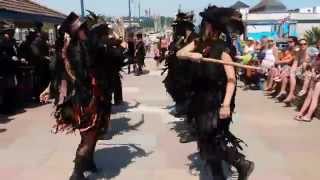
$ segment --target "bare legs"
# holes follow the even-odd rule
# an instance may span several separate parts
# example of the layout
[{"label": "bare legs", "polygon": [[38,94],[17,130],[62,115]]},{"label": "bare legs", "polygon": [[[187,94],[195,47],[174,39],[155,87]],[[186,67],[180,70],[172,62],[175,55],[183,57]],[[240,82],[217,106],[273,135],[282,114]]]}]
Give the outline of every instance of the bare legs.
[{"label": "bare legs", "polygon": [[293,101],[296,97],[295,97],[296,81],[296,75],[295,73],[297,68],[292,68],[291,72],[290,73],[290,88],[288,97],[284,100],[285,103],[289,103]]},{"label": "bare legs", "polygon": [[286,73],[282,73],[281,76],[281,81],[282,79],[280,94],[277,96],[281,97],[279,96],[284,95],[288,93],[286,92],[289,81],[289,77]]},{"label": "bare legs", "polygon": [[301,118],[301,120],[309,122],[312,120],[312,117],[314,113],[317,108],[319,100],[320,92],[320,82],[317,82],[315,85],[315,87],[310,89],[307,97],[305,101],[303,106],[297,116],[300,116]]},{"label": "bare legs", "polygon": [[312,78],[312,72],[308,71],[306,73],[305,71],[304,78],[304,83],[302,89],[299,93],[298,95],[300,96],[304,96],[307,92],[309,87],[310,87],[310,83]]}]

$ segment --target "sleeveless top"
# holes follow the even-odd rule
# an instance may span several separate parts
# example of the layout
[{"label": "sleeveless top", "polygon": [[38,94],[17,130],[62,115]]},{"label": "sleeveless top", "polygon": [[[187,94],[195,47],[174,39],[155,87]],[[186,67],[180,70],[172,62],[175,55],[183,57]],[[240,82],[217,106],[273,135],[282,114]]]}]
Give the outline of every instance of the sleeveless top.
[{"label": "sleeveless top", "polygon": [[273,49],[267,49],[265,52],[265,56],[264,61],[267,61],[271,63],[275,63],[276,59],[275,61],[275,57],[273,53]]}]

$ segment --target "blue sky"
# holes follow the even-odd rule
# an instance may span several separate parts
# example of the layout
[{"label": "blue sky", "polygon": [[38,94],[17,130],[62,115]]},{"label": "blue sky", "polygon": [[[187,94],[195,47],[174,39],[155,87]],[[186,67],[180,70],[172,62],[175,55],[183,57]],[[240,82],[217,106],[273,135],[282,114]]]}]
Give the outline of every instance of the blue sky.
[{"label": "blue sky", "polygon": [[[180,4],[181,4],[183,10],[195,10],[196,12],[200,11],[209,4],[215,4],[221,6],[228,6],[236,2],[236,0],[141,0],[141,5],[142,15],[144,12],[144,10],[150,8],[153,14],[159,14],[167,16],[174,16]],[[102,14],[116,16],[128,15],[128,0],[84,0],[85,2],[86,8],[94,11],[99,14]],[[67,14],[71,11],[80,12],[80,0],[34,0],[42,4]],[[301,7],[305,7],[320,6],[320,0],[282,0],[283,3],[290,9]],[[133,0],[133,10],[135,15],[138,15],[138,4],[139,0]],[[242,0],[246,3],[251,6],[256,4],[261,0]]]}]

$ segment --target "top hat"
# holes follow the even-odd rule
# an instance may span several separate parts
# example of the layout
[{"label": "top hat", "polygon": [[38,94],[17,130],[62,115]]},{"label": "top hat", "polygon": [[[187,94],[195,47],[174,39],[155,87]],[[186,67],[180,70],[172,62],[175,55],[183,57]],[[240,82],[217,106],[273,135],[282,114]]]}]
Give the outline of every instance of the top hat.
[{"label": "top hat", "polygon": [[64,32],[70,34],[70,35],[74,33],[81,28],[86,26],[86,22],[81,22],[80,18],[76,13],[72,12],[71,12],[66,19],[65,19],[60,28],[59,31]]},{"label": "top hat", "polygon": [[243,25],[242,17],[241,13],[232,8],[228,8],[213,6],[209,6],[209,7],[199,14],[203,19],[203,20],[208,22],[210,23],[216,28],[224,32],[240,34],[243,34],[245,30],[244,23]]},{"label": "top hat", "polygon": [[181,28],[191,30],[195,29],[194,28],[193,19],[194,15],[193,12],[188,13],[180,12],[180,10],[176,16],[176,20],[173,22],[172,26],[176,28],[178,27]]}]

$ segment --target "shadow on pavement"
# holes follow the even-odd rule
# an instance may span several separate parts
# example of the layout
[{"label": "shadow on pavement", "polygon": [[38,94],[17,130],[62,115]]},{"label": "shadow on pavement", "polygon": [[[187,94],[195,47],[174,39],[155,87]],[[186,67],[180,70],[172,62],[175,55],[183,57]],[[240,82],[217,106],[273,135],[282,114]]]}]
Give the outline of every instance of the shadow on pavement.
[{"label": "shadow on pavement", "polygon": [[142,71],[142,75],[146,75],[150,73],[150,70],[145,69]]},{"label": "shadow on pavement", "polygon": [[7,131],[7,129],[1,129],[0,127],[0,133],[3,133]]},{"label": "shadow on pavement", "polygon": [[12,121],[13,120],[15,119],[10,117],[11,116],[5,115],[0,114],[0,124],[6,124]]},{"label": "shadow on pavement", "polygon": [[131,119],[124,117],[119,117],[121,118],[112,119],[111,122],[111,130],[101,139],[104,140],[109,140],[113,138],[111,137],[118,135],[122,135],[130,131],[137,131],[140,126],[144,124],[144,120],[143,117],[140,121],[133,125],[130,125],[129,123]]},{"label": "shadow on pavement", "polygon": [[135,162],[138,158],[141,158],[149,156],[152,152],[147,153],[144,149],[141,148],[134,144],[112,145],[106,145],[108,146],[114,146],[112,147],[99,150],[95,153],[95,158],[98,168],[101,168],[101,173],[94,175],[96,177],[89,178],[96,180],[105,178],[107,179],[111,179],[116,177],[119,176],[120,172],[131,164]]},{"label": "shadow on pavement", "polygon": [[112,108],[112,114],[120,113],[123,112],[127,112],[131,109],[134,109],[140,106],[141,103],[139,102],[135,102],[135,104],[130,106],[128,102],[123,102],[123,104],[119,105],[113,105]]}]

